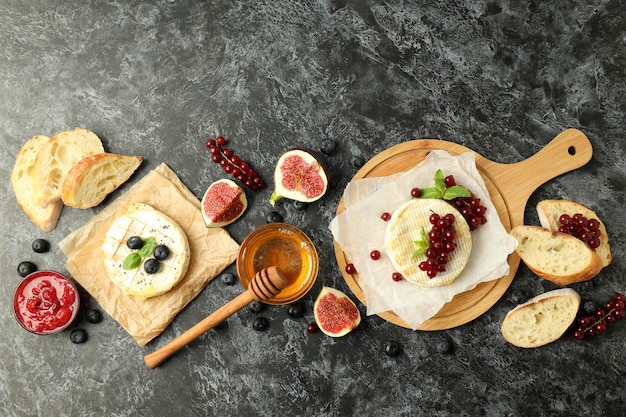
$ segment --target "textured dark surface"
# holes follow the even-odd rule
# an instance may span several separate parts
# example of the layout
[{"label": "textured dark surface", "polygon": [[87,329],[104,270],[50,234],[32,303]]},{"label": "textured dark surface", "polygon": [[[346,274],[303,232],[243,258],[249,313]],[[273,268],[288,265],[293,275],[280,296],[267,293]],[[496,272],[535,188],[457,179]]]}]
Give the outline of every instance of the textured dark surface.
[{"label": "textured dark surface", "polygon": [[[357,169],[349,162],[354,156],[366,161],[388,147],[415,138],[440,138],[462,144],[493,160],[510,163],[530,157],[564,129],[575,126],[589,136],[595,155],[586,166],[543,185],[530,199],[526,212],[527,223],[538,223],[533,205],[542,198],[572,198],[592,207],[603,217],[610,233],[615,262],[590,283],[573,285],[585,300],[600,302],[625,289],[623,258],[625,251],[624,220],[626,75],[626,14],[620,1],[367,1],[281,1],[233,2],[221,0],[206,2],[1,1],[0,7],[0,173],[2,249],[0,297],[0,407],[2,416],[145,416],[211,415],[268,416],[288,415],[489,416],[624,416],[626,325],[620,321],[603,336],[579,342],[568,335],[551,345],[525,351],[505,343],[498,328],[506,312],[519,302],[555,287],[521,267],[508,292],[486,314],[461,327],[439,332],[415,332],[387,323],[376,316],[365,317],[359,329],[340,340],[306,332],[313,301],[323,282],[351,294],[339,273],[328,228],[343,190]],[[100,324],[89,324],[82,316],[76,325],[90,332],[87,344],[72,345],[68,333],[38,338],[22,330],[11,316],[11,296],[19,280],[15,270],[21,260],[31,260],[41,267],[63,271],[64,257],[55,244],[100,211],[65,209],[56,230],[44,235],[18,209],[8,178],[19,146],[35,134],[52,134],[78,126],[97,132],[110,152],[141,155],[146,161],[131,183],[165,161],[199,198],[210,182],[224,176],[203,145],[207,137],[223,134],[238,154],[251,161],[270,187],[249,195],[250,207],[242,219],[227,228],[238,242],[266,220],[274,163],[285,149],[295,146],[319,147],[322,138],[336,138],[338,149],[326,158],[331,174],[331,188],[325,198],[299,211],[286,201],[275,209],[311,236],[321,256],[320,273],[315,287],[304,299],[305,317],[292,320],[284,307],[267,307],[261,314],[271,320],[269,330],[259,333],[251,328],[255,314],[244,310],[229,319],[222,329],[210,331],[154,371],[145,366],[142,356],[161,346],[240,293],[243,289],[214,280],[174,321],[164,333],[142,350],[109,315]],[[34,254],[29,244],[40,236],[54,244],[50,254]],[[402,344],[402,355],[390,359],[382,351],[389,339]],[[88,294],[83,294],[85,309],[98,307]],[[444,343],[451,343],[452,352],[439,353]]]}]

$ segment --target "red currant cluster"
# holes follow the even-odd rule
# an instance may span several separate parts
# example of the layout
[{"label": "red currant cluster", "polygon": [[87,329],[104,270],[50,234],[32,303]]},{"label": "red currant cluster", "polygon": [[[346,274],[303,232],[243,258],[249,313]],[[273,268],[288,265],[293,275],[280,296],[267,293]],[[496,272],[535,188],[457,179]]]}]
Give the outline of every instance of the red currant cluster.
[{"label": "red currant cluster", "polygon": [[209,150],[211,154],[211,160],[221,166],[227,174],[231,174],[235,178],[244,185],[254,191],[257,191],[266,187],[266,185],[260,177],[259,173],[252,168],[249,163],[243,160],[229,148],[225,148],[226,142],[225,138],[218,135],[215,139],[211,138],[206,141],[206,146]]},{"label": "red currant cluster", "polygon": [[596,219],[588,219],[580,213],[577,213],[572,216],[563,213],[559,218],[559,231],[565,233],[573,235],[582,241],[593,250],[600,246],[600,222]]},{"label": "red currant cluster", "polygon": [[606,331],[607,325],[621,319],[626,315],[625,308],[626,296],[620,293],[612,300],[605,302],[603,306],[598,308],[592,315],[583,315],[577,319],[577,326],[573,334],[574,338],[578,340],[582,340],[587,336],[593,336],[602,334]]},{"label": "red currant cluster", "polygon": [[453,205],[462,215],[466,220],[471,231],[486,223],[487,220],[485,215],[486,211],[486,207],[482,205],[481,200],[474,196],[469,197],[457,197],[451,201]]},{"label": "red currant cluster", "polygon": [[454,241],[456,234],[453,226],[455,219],[454,215],[449,213],[442,217],[438,213],[434,213],[429,217],[429,221],[432,227],[428,234],[429,242],[429,246],[425,253],[427,260],[420,262],[419,267],[420,271],[425,271],[429,278],[434,278],[440,272],[444,271],[450,255],[456,248]]}]

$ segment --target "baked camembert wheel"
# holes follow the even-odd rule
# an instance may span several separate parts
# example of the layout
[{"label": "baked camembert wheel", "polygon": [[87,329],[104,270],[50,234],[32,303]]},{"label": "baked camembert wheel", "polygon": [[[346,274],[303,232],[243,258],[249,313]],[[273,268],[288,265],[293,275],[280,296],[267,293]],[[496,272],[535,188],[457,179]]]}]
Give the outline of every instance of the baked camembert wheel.
[{"label": "baked camembert wheel", "polygon": [[[132,203],[121,217],[116,218],[106,233],[102,249],[106,271],[111,279],[120,289],[123,293],[145,299],[166,293],[182,280],[186,273],[190,258],[190,248],[186,234],[176,222],[163,213],[144,203]],[[138,236],[144,238],[153,237],[158,245],[165,245],[169,250],[169,256],[161,261],[159,269],[156,273],[149,274],[143,269],[143,264],[148,258],[143,259],[141,265],[132,269],[123,269],[124,261],[134,250],[129,248],[127,244],[128,239],[133,236]]]},{"label": "baked camembert wheel", "polygon": [[[395,269],[408,281],[419,285],[432,287],[447,285],[451,283],[460,275],[468,261],[472,246],[472,239],[469,227],[462,215],[451,205],[440,199],[412,199],[397,209],[393,214],[387,225],[385,239],[385,249]],[[453,228],[455,232],[454,242],[455,248],[449,255],[444,270],[437,273],[435,277],[429,277],[426,272],[420,269],[419,264],[427,259],[426,255],[413,256],[416,250],[416,241],[422,240],[422,227],[427,235],[433,227],[429,220],[434,212],[442,217],[450,213],[454,215]]]}]

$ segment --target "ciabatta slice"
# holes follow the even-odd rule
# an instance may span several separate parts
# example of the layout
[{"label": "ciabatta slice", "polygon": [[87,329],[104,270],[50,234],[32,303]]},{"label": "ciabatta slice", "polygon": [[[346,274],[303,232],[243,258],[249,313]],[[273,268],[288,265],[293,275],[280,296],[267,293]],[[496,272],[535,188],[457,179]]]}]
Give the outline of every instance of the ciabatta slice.
[{"label": "ciabatta slice", "polygon": [[553,231],[537,226],[522,225],[511,229],[510,234],[517,239],[518,245],[515,250],[530,270],[539,276],[561,286],[591,279],[597,275],[602,268],[602,262],[599,256],[583,242],[575,237],[568,234]]},{"label": "ciabatta slice", "polygon": [[577,292],[569,288],[564,288],[547,292],[537,296],[509,311],[502,323],[501,330],[503,337],[513,345],[524,348],[532,348],[542,346],[555,341],[563,335],[575,320],[580,306],[581,298]]},{"label": "ciabatta slice", "polygon": [[50,138],[42,147],[38,154],[34,164],[33,179],[36,201],[41,207],[45,207],[53,202],[61,200],[62,185],[66,175],[75,164],[86,156],[105,152],[100,139],[93,132],[79,128],[72,131],[64,131]]},{"label": "ciabatta slice", "polygon": [[36,135],[25,143],[20,149],[16,157],[15,163],[11,175],[11,183],[19,206],[35,225],[45,232],[53,230],[56,226],[63,207],[62,203],[59,201],[53,203],[44,208],[39,205],[36,199],[32,175],[37,157],[40,150],[49,139],[49,137],[42,135]]},{"label": "ciabatta slice", "polygon": [[536,207],[540,222],[544,228],[548,228],[552,230],[556,230],[560,227],[559,218],[563,213],[572,216],[579,213],[588,219],[597,219],[600,224],[599,228],[600,232],[600,246],[594,250],[601,259],[604,267],[608,266],[612,260],[612,256],[608,239],[608,234],[605,225],[595,212],[582,204],[569,200],[543,200],[538,203]]},{"label": "ciabatta slice", "polygon": [[93,207],[99,204],[112,192],[129,179],[142,162],[142,158],[138,156],[128,156],[109,153],[100,153],[83,158],[70,169],[63,182],[61,195],[63,203],[72,207],[84,209]]}]

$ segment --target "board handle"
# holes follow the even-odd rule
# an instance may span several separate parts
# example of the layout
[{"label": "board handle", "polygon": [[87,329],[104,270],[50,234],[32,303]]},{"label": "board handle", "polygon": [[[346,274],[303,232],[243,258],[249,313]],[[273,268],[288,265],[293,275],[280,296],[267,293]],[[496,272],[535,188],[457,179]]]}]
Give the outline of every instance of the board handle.
[{"label": "board handle", "polygon": [[558,176],[581,167],[591,160],[593,152],[591,143],[585,134],[576,129],[567,129],[558,135],[541,150],[527,159],[517,163],[509,164],[502,164],[486,160],[485,165],[489,166],[487,170],[496,184],[507,184],[500,191],[504,196],[509,206],[509,212],[517,214],[517,218],[512,219],[513,226],[523,223],[524,210],[530,196],[538,187]]}]

